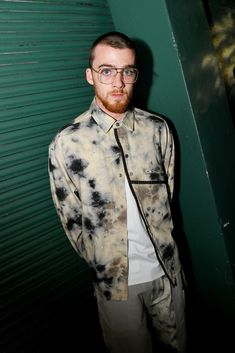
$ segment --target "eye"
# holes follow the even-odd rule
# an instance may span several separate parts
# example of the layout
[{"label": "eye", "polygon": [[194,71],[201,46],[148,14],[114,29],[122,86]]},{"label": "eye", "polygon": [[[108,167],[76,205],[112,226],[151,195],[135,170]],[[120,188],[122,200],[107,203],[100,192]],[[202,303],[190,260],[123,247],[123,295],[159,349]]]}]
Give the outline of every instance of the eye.
[{"label": "eye", "polygon": [[136,75],[135,74],[135,69],[129,68],[127,68],[123,70],[123,72],[124,76],[128,76],[128,77]]},{"label": "eye", "polygon": [[112,70],[109,68],[103,68],[102,70],[101,68],[100,74],[107,77],[110,76],[111,76],[111,74]]}]

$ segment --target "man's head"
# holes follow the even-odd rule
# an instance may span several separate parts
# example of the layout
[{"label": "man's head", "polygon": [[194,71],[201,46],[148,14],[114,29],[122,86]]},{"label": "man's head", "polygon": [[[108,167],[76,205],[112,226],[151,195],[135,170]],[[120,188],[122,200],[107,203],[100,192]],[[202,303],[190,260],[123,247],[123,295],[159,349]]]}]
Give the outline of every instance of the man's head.
[{"label": "man's head", "polygon": [[86,71],[86,76],[88,83],[94,86],[97,104],[107,113],[117,119],[121,117],[126,110],[130,102],[132,96],[134,84],[137,79],[138,72],[135,66],[136,64],[136,51],[133,42],[124,34],[117,32],[110,32],[99,37],[93,44],[90,51],[89,66],[90,66]]}]

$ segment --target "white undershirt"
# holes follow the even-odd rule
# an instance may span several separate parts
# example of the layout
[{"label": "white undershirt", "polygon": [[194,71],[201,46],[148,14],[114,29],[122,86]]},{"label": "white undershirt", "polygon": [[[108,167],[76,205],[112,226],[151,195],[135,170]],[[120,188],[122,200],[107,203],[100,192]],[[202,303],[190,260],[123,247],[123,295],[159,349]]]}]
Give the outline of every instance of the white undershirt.
[{"label": "white undershirt", "polygon": [[157,258],[153,245],[147,232],[144,223],[140,214],[134,197],[130,189],[127,179],[125,177],[125,185],[127,204],[127,218],[128,240],[128,250],[129,266],[128,285],[133,285],[150,281],[161,277],[164,273],[164,272]]}]

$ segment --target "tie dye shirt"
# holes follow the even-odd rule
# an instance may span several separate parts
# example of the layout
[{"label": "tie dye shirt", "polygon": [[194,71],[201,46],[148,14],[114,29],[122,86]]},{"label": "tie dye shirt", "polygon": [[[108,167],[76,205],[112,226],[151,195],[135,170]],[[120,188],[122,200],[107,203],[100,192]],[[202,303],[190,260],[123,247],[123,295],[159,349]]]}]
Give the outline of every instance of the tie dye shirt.
[{"label": "tie dye shirt", "polygon": [[75,119],[72,123],[64,128],[56,135],[49,148],[49,173],[53,200],[58,214],[68,238],[76,251],[88,264],[92,272],[94,286],[97,294],[108,300],[126,300],[128,296],[128,249],[127,216],[125,185],[125,175],[135,199],[160,263],[166,274],[173,284],[181,267],[178,257],[178,250],[171,234],[173,228],[170,207],[170,201],[173,192],[174,170],[174,145],[172,136],[165,121],[160,117],[136,108],[128,110],[122,122],[118,122],[102,111],[93,100],[89,110]]}]

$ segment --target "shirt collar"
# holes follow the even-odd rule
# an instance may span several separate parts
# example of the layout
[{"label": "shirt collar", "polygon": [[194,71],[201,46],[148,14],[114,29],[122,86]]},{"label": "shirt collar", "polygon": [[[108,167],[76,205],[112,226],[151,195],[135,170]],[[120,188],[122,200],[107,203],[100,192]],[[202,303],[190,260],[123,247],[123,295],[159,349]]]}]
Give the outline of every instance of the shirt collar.
[{"label": "shirt collar", "polygon": [[129,109],[125,114],[122,120],[120,121],[116,120],[109,115],[104,112],[96,103],[95,98],[94,99],[91,104],[90,108],[91,114],[94,119],[96,122],[103,130],[106,134],[111,128],[120,128],[122,125],[131,131],[135,130],[134,129],[134,109]]}]

